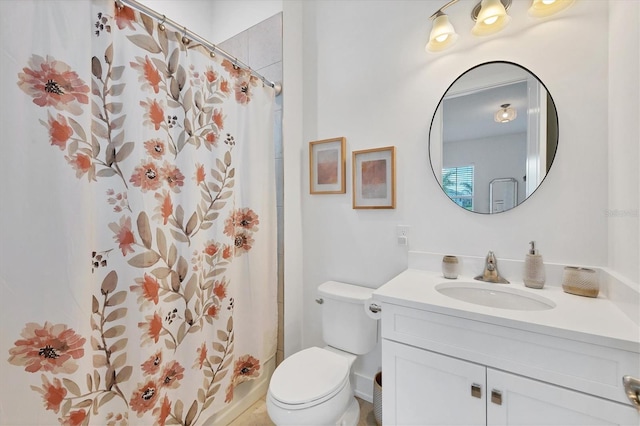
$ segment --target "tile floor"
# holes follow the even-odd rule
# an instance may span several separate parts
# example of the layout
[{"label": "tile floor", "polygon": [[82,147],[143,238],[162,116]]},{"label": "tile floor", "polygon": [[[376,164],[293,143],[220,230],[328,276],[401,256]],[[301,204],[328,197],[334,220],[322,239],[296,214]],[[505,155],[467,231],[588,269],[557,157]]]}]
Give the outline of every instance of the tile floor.
[{"label": "tile floor", "polygon": [[[264,399],[260,399],[231,423],[229,426],[274,426],[274,424],[269,418],[267,411],[266,404]],[[372,404],[359,398],[356,398],[360,406],[360,418],[358,426],[376,426],[376,423]]]}]

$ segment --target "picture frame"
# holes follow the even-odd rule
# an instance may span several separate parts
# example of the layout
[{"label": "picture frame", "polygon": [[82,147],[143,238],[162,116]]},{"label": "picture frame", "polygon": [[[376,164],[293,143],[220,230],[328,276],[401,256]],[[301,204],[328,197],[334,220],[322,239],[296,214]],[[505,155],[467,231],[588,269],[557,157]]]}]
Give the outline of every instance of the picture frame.
[{"label": "picture frame", "polygon": [[342,194],[346,193],[346,184],[345,180],[346,170],[346,140],[343,136],[335,138],[309,142],[310,185],[310,194]]},{"label": "picture frame", "polygon": [[395,180],[396,171],[395,164],[395,146],[389,146],[387,147],[354,151],[352,152],[353,193],[353,209],[394,209],[396,201]]}]

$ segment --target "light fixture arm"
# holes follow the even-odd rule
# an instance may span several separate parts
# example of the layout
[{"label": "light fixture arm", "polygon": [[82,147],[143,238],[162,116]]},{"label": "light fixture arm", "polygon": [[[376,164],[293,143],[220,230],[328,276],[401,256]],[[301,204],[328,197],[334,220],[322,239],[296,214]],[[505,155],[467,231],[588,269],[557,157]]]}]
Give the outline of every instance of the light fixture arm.
[{"label": "light fixture arm", "polygon": [[443,6],[428,18],[431,20],[435,19],[437,16],[441,15],[444,10],[448,7],[458,2],[460,0],[451,0]]}]

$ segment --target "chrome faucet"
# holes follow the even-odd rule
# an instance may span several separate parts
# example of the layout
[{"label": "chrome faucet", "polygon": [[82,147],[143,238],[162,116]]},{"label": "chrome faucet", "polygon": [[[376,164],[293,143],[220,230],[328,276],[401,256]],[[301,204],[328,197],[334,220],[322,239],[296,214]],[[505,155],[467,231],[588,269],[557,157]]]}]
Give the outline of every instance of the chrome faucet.
[{"label": "chrome faucet", "polygon": [[485,267],[482,275],[476,276],[474,279],[487,282],[496,283],[509,284],[509,281],[500,276],[498,271],[497,264],[497,260],[493,252],[489,251],[486,257],[485,262]]}]

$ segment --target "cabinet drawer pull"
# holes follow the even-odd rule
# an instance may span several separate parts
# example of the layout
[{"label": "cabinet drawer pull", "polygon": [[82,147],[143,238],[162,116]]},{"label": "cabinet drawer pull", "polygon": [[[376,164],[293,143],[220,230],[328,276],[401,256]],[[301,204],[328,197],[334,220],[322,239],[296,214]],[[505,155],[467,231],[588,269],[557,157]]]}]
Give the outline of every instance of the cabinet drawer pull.
[{"label": "cabinet drawer pull", "polygon": [[640,413],[640,380],[636,378],[627,375],[623,377],[623,383],[626,394],[628,398],[631,402],[638,410]]},{"label": "cabinet drawer pull", "polygon": [[473,383],[471,386],[471,396],[477,398],[482,398],[482,390],[481,385],[477,384],[478,383]]},{"label": "cabinet drawer pull", "polygon": [[502,392],[494,389],[491,391],[491,402],[498,405],[502,405]]}]

